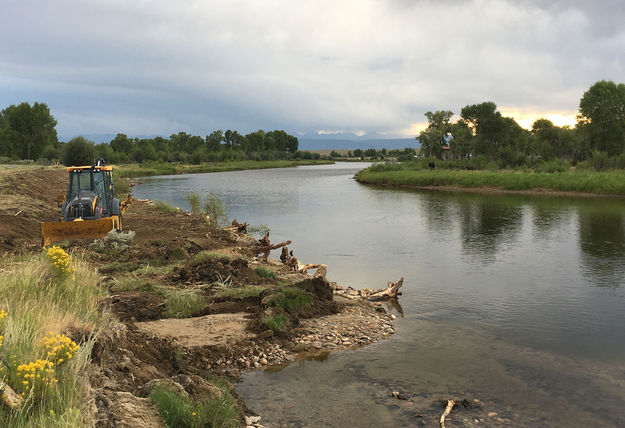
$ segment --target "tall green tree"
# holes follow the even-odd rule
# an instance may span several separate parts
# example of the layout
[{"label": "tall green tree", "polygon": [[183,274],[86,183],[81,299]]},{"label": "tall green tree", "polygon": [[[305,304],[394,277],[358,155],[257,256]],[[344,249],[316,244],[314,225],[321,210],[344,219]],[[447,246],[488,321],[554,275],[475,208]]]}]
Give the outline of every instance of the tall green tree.
[{"label": "tall green tree", "polygon": [[63,163],[67,166],[73,166],[92,165],[95,159],[96,153],[96,149],[94,143],[85,139],[84,137],[80,136],[69,141],[64,145],[62,150],[63,156]]},{"label": "tall green tree", "polygon": [[584,93],[580,101],[578,119],[583,128],[587,133],[588,140],[592,149],[606,152],[611,155],[616,155],[625,152],[625,84],[602,80],[595,83]]},{"label": "tall green tree", "polygon": [[212,152],[218,152],[221,148],[221,144],[224,140],[224,135],[222,130],[216,130],[206,137],[206,141],[207,149]]},{"label": "tall green tree", "polygon": [[451,124],[449,121],[453,115],[453,112],[449,111],[439,111],[431,112],[429,111],[424,114],[428,120],[428,126],[425,131],[421,132],[418,138],[422,149],[427,156],[435,156],[440,159],[442,156],[443,146],[447,144],[447,140],[450,135],[451,129]]},{"label": "tall green tree", "polygon": [[0,113],[2,130],[2,135],[0,139],[0,151],[5,155],[16,156],[22,159],[36,159],[40,157],[46,146],[54,144],[58,140],[55,128],[57,123],[46,104],[35,102],[32,106],[28,103],[24,102],[20,104],[7,107]]}]

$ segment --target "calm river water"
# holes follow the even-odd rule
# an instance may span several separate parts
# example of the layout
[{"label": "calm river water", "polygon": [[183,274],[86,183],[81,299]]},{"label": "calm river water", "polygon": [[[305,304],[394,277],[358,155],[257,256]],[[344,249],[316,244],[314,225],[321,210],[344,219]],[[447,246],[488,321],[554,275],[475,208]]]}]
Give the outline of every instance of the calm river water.
[{"label": "calm river water", "polygon": [[[272,241],[292,240],[294,253],[302,262],[328,264],[328,279],[357,288],[383,288],[388,280],[405,279],[394,337],[358,350],[334,353],[324,360],[299,361],[279,371],[249,373],[236,388],[251,408],[262,415],[265,425],[348,427],[353,426],[395,427],[429,425],[419,414],[440,413],[436,400],[451,398],[477,398],[517,426],[625,426],[625,201],[619,199],[535,197],[379,189],[361,185],[351,178],[367,164],[339,164],[334,165],[147,178],[133,191],[137,197],[164,200],[187,209],[184,193],[191,191],[219,193],[229,208],[230,217],[253,224],[267,224],[272,230]],[[413,403],[387,399],[393,389],[411,397]]]}]

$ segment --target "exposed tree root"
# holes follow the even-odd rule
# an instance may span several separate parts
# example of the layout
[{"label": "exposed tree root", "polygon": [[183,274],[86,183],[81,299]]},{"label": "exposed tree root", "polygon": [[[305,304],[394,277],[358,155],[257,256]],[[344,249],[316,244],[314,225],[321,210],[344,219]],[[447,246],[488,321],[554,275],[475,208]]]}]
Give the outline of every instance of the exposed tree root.
[{"label": "exposed tree root", "polygon": [[445,420],[452,410],[455,404],[455,400],[447,400],[447,405],[444,412],[443,413],[440,418],[440,428],[445,428]]}]

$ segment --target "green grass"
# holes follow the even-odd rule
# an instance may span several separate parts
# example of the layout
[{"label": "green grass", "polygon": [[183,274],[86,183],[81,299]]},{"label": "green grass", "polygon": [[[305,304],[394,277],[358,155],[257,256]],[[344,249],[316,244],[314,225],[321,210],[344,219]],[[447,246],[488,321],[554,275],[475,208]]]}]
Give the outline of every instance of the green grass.
[{"label": "green grass", "polygon": [[191,291],[181,290],[176,290],[169,293],[166,300],[164,315],[168,317],[177,318],[187,318],[200,311],[206,307],[206,302],[203,297]]},{"label": "green grass", "polygon": [[179,212],[179,209],[173,205],[163,201],[158,200],[154,201],[154,207],[156,211],[168,213],[172,213]]},{"label": "green grass", "polygon": [[268,301],[268,306],[280,307],[289,313],[296,313],[300,310],[309,306],[312,305],[314,298],[299,288],[293,287],[282,287],[277,293],[270,297]]},{"label": "green grass", "polygon": [[287,160],[265,161],[251,161],[214,162],[195,165],[176,163],[155,163],[114,165],[114,171],[116,171],[116,176],[129,178],[156,175],[167,175],[193,173],[202,173],[231,171],[291,167],[303,165],[330,164],[335,162],[327,160]]},{"label": "green grass", "polygon": [[235,428],[240,426],[240,413],[235,401],[230,392],[227,388],[221,387],[222,394],[221,397],[197,403],[177,392],[173,392],[163,385],[155,388],[150,396],[151,402],[156,405],[167,426],[171,428],[198,428],[202,427],[221,428]]},{"label": "green grass", "polygon": [[377,185],[404,187],[453,186],[468,188],[497,188],[505,190],[522,191],[537,189],[546,189],[564,192],[579,192],[612,195],[625,195],[625,171],[594,172],[584,171],[571,171],[550,173],[544,172],[509,171],[504,170],[496,171],[424,170],[404,169],[400,164],[382,167],[372,167],[361,171],[355,176],[359,182]]},{"label": "green grass", "polygon": [[274,271],[269,269],[262,266],[258,266],[255,270],[255,271],[258,275],[259,276],[265,278],[276,279],[278,275]]},{"label": "green grass", "polygon": [[136,262],[118,262],[116,261],[102,266],[100,269],[103,272],[131,272],[136,270],[141,266]]},{"label": "green grass", "polygon": [[231,257],[229,255],[217,253],[218,252],[212,252],[204,250],[200,252],[195,255],[195,260],[198,261],[204,260],[217,261],[221,261],[227,263],[231,261]]},{"label": "green grass", "polygon": [[239,300],[251,297],[259,297],[262,292],[266,289],[266,287],[254,285],[247,285],[242,287],[234,287],[225,289],[219,292],[214,296],[217,298],[226,298],[235,300]]},{"label": "green grass", "polygon": [[17,258],[6,256],[0,258],[0,308],[9,314],[0,321],[0,333],[3,337],[0,356],[4,364],[0,365],[0,375],[17,392],[25,392],[21,377],[17,373],[17,366],[46,358],[44,350],[38,342],[51,332],[57,334],[69,332],[70,327],[90,331],[90,338],[80,346],[75,356],[54,370],[58,383],[34,389],[33,393],[27,393],[20,408],[14,411],[0,405],[0,426],[21,427],[69,427],[85,425],[87,410],[85,404],[88,400],[81,385],[80,377],[84,375],[95,339],[102,332],[111,328],[113,321],[109,313],[100,310],[100,304],[106,294],[106,290],[98,285],[98,272],[83,261],[80,255],[73,254],[72,265],[77,269],[73,278],[69,275],[65,277],[54,276],[48,257],[37,255]]},{"label": "green grass", "polygon": [[157,284],[153,282],[139,277],[135,275],[131,275],[116,279],[113,283],[111,290],[116,292],[129,291],[133,291],[135,290],[153,293],[156,294],[164,294],[163,290]]},{"label": "green grass", "polygon": [[263,321],[271,330],[275,332],[279,332],[284,330],[288,324],[288,317],[281,314],[279,314],[272,317],[266,317]]},{"label": "green grass", "polygon": [[174,268],[179,264],[176,263],[160,266],[152,265],[148,264],[137,269],[133,272],[137,275],[163,275],[172,272]]}]

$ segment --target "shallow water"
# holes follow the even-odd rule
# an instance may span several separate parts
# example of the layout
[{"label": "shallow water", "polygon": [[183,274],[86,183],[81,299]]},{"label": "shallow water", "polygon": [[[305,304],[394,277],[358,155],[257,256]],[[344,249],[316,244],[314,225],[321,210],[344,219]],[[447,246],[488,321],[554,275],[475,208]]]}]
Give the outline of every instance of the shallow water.
[{"label": "shallow water", "polygon": [[625,426],[624,370],[620,362],[625,362],[625,201],[619,200],[490,195],[380,189],[361,185],[350,178],[365,165],[339,164],[326,166],[146,178],[135,190],[136,196],[164,200],[186,208],[184,193],[191,191],[219,193],[229,207],[231,217],[254,224],[266,223],[272,230],[272,241],[291,240],[296,257],[306,263],[327,263],[329,279],[358,288],[380,288],[404,275],[403,318],[397,318],[397,334],[385,342],[358,350],[333,354],[325,361],[301,361],[278,373],[258,372],[248,374],[236,388],[268,424],[287,423],[294,426],[414,426],[417,411],[385,402],[390,387],[422,398],[424,405],[452,395],[483,400],[515,417],[514,426]]}]

